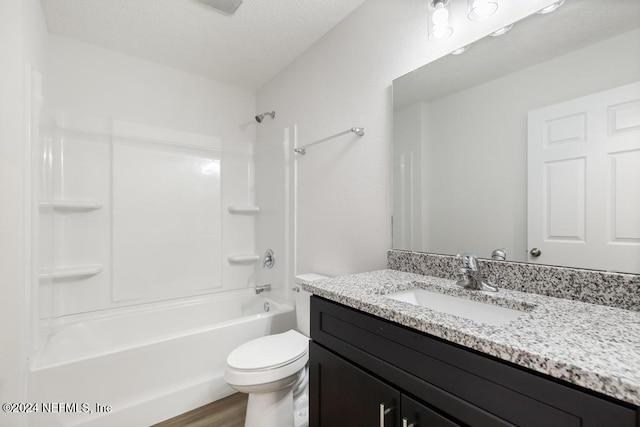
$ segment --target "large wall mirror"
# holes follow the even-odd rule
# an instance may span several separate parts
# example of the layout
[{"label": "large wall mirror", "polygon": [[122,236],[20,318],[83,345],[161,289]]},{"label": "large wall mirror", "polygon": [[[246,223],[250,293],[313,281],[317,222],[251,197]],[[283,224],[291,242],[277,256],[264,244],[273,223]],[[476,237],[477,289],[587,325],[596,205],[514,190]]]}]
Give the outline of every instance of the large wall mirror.
[{"label": "large wall mirror", "polygon": [[393,81],[394,132],[393,157],[393,248],[444,254],[471,252],[482,258],[499,258],[503,249],[507,260],[635,273],[640,274],[640,0],[568,0],[557,11],[547,14],[534,14],[518,22],[505,35],[477,40],[463,54],[447,55]]}]

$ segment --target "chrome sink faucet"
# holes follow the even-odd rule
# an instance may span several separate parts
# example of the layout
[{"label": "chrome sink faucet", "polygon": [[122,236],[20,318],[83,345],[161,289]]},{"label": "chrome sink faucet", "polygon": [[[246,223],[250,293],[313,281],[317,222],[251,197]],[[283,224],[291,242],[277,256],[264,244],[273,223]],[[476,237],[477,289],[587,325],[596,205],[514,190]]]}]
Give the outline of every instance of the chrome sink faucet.
[{"label": "chrome sink faucet", "polygon": [[472,254],[458,254],[457,257],[462,260],[462,266],[459,270],[462,276],[462,279],[457,281],[456,284],[465,288],[465,289],[498,292],[498,287],[489,284],[483,277],[478,268],[477,257]]}]

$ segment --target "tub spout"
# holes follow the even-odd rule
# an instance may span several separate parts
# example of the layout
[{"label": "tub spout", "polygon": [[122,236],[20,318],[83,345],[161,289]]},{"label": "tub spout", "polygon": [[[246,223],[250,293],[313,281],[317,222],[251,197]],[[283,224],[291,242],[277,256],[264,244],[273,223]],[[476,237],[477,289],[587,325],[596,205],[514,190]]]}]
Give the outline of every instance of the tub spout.
[{"label": "tub spout", "polygon": [[255,289],[256,294],[259,294],[263,292],[270,291],[271,291],[271,285],[269,284],[265,284],[267,285],[256,286]]}]

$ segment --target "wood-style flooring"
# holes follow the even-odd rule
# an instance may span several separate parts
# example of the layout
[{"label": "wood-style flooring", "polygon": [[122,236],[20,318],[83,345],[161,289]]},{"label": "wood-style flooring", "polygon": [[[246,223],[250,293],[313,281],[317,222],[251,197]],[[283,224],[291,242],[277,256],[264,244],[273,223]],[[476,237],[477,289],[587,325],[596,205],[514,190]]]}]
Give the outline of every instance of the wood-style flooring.
[{"label": "wood-style flooring", "polygon": [[241,393],[236,393],[225,398],[193,410],[157,424],[151,427],[244,427],[244,422],[247,403],[247,394]]}]

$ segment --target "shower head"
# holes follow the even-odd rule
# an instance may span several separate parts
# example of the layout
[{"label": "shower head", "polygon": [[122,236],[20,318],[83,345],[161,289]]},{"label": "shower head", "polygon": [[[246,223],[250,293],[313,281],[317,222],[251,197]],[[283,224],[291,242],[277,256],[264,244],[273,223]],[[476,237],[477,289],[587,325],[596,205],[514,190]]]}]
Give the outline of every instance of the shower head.
[{"label": "shower head", "polygon": [[259,123],[261,123],[265,116],[270,116],[273,120],[275,117],[275,111],[270,111],[272,112],[266,112],[262,114],[258,115],[255,116],[255,120]]}]

